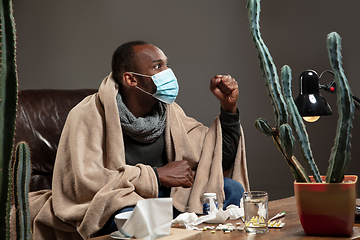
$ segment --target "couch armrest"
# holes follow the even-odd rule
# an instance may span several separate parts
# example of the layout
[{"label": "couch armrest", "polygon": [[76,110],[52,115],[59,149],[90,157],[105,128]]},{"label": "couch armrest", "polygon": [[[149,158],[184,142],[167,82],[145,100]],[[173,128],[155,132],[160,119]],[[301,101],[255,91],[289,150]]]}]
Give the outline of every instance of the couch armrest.
[{"label": "couch armrest", "polygon": [[68,114],[71,109],[84,98],[89,95],[97,92],[97,89],[61,90],[51,90],[45,89],[43,90],[25,90],[19,91],[18,105],[18,109],[16,121],[15,140],[15,146],[20,141],[24,141],[28,143],[31,151],[32,173],[30,187],[30,191],[34,191],[44,189],[51,189],[53,168],[58,144],[62,130]]}]

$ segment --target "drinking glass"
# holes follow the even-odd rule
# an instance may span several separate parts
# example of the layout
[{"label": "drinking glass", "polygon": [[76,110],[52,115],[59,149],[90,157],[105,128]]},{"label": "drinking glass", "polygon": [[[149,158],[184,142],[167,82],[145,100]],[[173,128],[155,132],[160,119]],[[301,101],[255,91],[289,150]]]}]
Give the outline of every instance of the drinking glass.
[{"label": "drinking glass", "polygon": [[268,232],[268,194],[264,191],[250,191],[248,192],[244,192],[243,195],[244,207],[245,229],[247,233],[254,234],[264,233]]}]

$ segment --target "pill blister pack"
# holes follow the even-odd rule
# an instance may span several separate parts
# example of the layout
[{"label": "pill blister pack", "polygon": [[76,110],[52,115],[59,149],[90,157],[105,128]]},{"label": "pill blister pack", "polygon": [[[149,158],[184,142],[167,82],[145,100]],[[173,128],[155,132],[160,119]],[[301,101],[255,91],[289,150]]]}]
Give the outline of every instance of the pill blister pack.
[{"label": "pill blister pack", "polygon": [[281,218],[285,216],[286,214],[286,212],[280,212],[277,214],[268,221],[268,227],[271,228],[281,228],[286,224],[284,223],[280,220],[276,221],[275,219]]},{"label": "pill blister pack", "polygon": [[286,224],[281,221],[277,221],[273,220],[275,221],[269,221],[268,223],[268,227],[271,228],[281,228]]}]

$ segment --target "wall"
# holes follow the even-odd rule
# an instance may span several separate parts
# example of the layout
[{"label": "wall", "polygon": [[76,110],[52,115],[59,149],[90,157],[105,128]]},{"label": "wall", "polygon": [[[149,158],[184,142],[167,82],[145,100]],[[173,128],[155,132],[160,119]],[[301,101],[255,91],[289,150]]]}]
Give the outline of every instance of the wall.
[{"label": "wall", "polygon": [[[293,178],[289,168],[271,140],[257,131],[252,124],[259,117],[267,119],[270,124],[274,125],[274,116],[259,67],[257,56],[249,31],[246,6],[246,0],[228,0],[218,1],[210,0],[184,1],[112,0],[97,1],[93,0],[59,1],[37,0],[14,0],[14,6],[18,38],[18,68],[20,89],[53,88],[58,89],[97,88],[103,78],[109,74],[111,54],[119,44],[131,40],[145,40],[161,48],[169,58],[169,63],[180,81],[180,94],[177,101],[189,115],[209,126],[219,111],[219,104],[209,90],[209,81],[216,74],[230,74],[239,82],[240,94],[238,105],[241,112],[241,119],[245,134],[249,176],[252,190],[268,190],[271,200],[293,195]],[[330,68],[326,47],[326,35],[333,31],[337,31],[343,39],[343,65],[354,94],[360,98],[359,63],[360,48],[358,43],[359,35],[356,23],[360,22],[359,9],[360,1],[316,0],[289,1],[285,0],[269,0],[261,2],[262,11],[260,24],[263,38],[270,50],[278,70],[286,63],[292,68],[294,98],[298,93],[298,78],[305,69],[314,69],[319,73]],[[306,124],[315,158],[322,174],[326,173],[330,152],[335,134],[337,117],[336,96],[323,93],[335,111],[333,117],[323,117],[316,123]],[[347,173],[360,175],[360,111],[355,114],[352,143],[352,158]],[[322,84],[330,82],[331,76],[325,74]],[[301,155],[296,156],[302,162]]]}]

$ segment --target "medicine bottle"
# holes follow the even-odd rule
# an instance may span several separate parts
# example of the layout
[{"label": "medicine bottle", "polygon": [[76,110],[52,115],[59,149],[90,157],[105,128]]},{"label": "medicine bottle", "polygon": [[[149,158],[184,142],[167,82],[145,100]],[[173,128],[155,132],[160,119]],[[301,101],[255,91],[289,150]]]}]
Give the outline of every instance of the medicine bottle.
[{"label": "medicine bottle", "polygon": [[216,193],[204,193],[203,202],[203,214],[209,214],[215,207],[217,210],[218,206],[218,201],[216,195]]}]

